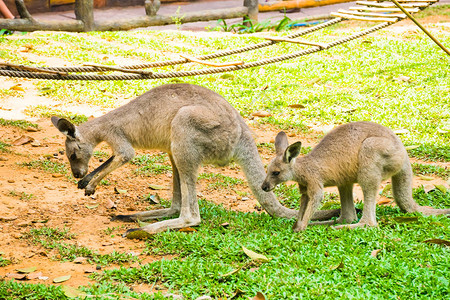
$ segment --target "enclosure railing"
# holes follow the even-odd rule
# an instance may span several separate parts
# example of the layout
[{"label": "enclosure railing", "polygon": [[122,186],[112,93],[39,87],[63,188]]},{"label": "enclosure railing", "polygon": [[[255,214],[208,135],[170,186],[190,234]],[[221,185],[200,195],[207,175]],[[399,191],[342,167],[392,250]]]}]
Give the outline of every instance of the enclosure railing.
[{"label": "enclosure railing", "polygon": [[135,28],[166,25],[179,23],[179,24],[192,22],[239,18],[247,18],[253,21],[257,21],[258,13],[258,0],[243,0],[243,6],[223,9],[208,10],[193,12],[187,12],[180,15],[157,15],[160,5],[160,0],[145,0],[145,7],[146,16],[137,17],[132,19],[116,19],[99,21],[95,21],[94,16],[94,0],[76,0],[75,5],[75,12],[76,20],[53,21],[51,20],[35,20],[28,11],[23,0],[14,0],[21,19],[0,19],[0,28],[15,31],[23,31],[27,32],[40,30],[53,31],[69,31],[73,32],[94,31],[108,31],[127,30]]}]

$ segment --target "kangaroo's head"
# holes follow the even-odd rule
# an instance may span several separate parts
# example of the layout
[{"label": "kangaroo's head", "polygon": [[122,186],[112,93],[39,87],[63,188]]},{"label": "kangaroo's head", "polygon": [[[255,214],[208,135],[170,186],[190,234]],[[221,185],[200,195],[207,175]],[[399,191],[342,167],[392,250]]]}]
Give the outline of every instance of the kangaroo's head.
[{"label": "kangaroo's head", "polygon": [[66,150],[66,154],[69,160],[72,172],[75,178],[82,178],[87,174],[88,170],[88,164],[91,157],[93,153],[93,148],[91,144],[85,141],[76,126],[72,123],[64,118],[60,118],[53,116],[51,120],[54,126],[62,133],[67,137],[65,142]]},{"label": "kangaroo's head", "polygon": [[282,132],[277,134],[275,141],[276,157],[269,163],[267,171],[267,175],[261,187],[264,191],[268,192],[274,189],[279,183],[285,182],[294,178],[293,167],[293,159],[299,155],[301,147],[301,142],[297,142],[291,145],[289,145],[286,133]]}]

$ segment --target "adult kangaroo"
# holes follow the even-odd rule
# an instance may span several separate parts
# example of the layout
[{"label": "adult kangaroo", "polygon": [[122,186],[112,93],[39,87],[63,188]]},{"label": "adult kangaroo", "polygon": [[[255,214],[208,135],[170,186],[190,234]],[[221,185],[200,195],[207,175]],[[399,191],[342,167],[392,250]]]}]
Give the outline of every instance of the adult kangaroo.
[{"label": "adult kangaroo", "polygon": [[[73,175],[77,178],[81,178],[77,188],[84,189],[87,196],[93,194],[98,183],[109,173],[131,160],[135,154],[134,148],[151,149],[158,149],[168,153],[173,168],[173,195],[171,208],[136,213],[131,215],[117,215],[116,219],[126,221],[147,220],[179,215],[178,218],[153,223],[139,229],[154,234],[163,230],[199,225],[200,216],[196,190],[196,184],[198,168],[203,163],[211,163],[223,166],[233,159],[242,167],[252,191],[264,209],[272,216],[294,218],[297,212],[281,205],[273,193],[265,193],[260,188],[265,176],[265,172],[250,130],[238,112],[221,95],[202,87],[189,84],[170,84],[154,88],[126,104],[104,115],[77,126],[65,119],[56,117],[51,118],[52,123],[66,136],[66,154],[70,162]],[[113,152],[113,156],[87,176],[88,163],[96,146],[103,141],[109,144]],[[314,217],[320,220],[329,219],[340,211],[333,211],[319,211]],[[130,229],[125,234],[137,229]]]},{"label": "adult kangaroo", "polygon": [[350,223],[357,220],[352,191],[354,183],[358,183],[362,189],[364,197],[364,205],[362,218],[358,223],[336,226],[336,228],[349,227],[377,226],[375,210],[376,206],[376,197],[381,181],[391,177],[394,199],[401,210],[407,212],[420,212],[426,215],[450,214],[450,209],[436,209],[419,206],[412,198],[412,172],[410,162],[405,148],[398,137],[389,129],[378,124],[370,122],[355,122],[339,126],[326,135],[316,147],[307,155],[300,158],[295,158],[300,154],[301,142],[289,145],[286,133],[280,132],[275,138],[276,156],[269,164],[266,178],[261,186],[262,190],[269,192],[278,184],[290,180],[297,181],[302,194],[298,218],[294,226],[295,231],[305,230],[311,217],[323,198],[323,188],[327,186],[337,186],[339,191],[341,204],[341,217],[336,221],[321,222],[322,224],[339,223],[343,222]]}]

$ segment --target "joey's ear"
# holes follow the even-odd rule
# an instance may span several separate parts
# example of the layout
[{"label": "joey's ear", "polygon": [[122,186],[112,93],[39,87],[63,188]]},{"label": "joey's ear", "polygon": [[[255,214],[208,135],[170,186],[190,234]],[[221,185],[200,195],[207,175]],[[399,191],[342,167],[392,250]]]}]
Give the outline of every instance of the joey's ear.
[{"label": "joey's ear", "polygon": [[283,160],[286,164],[287,163],[291,162],[292,159],[296,157],[300,154],[301,146],[301,142],[297,142],[287,147],[284,153]]},{"label": "joey's ear", "polygon": [[58,130],[69,138],[71,138],[75,139],[77,134],[77,131],[76,126],[69,121],[63,118],[59,118],[55,116],[51,117],[51,119],[53,124]]},{"label": "joey's ear", "polygon": [[286,149],[289,145],[287,136],[285,132],[282,131],[278,133],[275,139],[275,143],[276,155],[279,156],[283,155]]}]

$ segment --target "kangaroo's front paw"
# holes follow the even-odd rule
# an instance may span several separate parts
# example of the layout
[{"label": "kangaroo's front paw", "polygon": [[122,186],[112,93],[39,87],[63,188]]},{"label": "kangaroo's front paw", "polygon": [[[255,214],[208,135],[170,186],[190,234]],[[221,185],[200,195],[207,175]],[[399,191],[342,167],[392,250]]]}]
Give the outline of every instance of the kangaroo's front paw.
[{"label": "kangaroo's front paw", "polygon": [[86,176],[78,182],[78,189],[85,189],[88,185],[90,181],[93,178],[88,175]]}]

